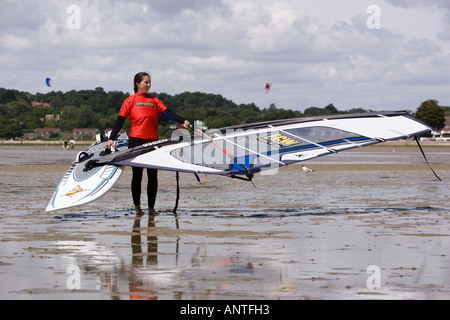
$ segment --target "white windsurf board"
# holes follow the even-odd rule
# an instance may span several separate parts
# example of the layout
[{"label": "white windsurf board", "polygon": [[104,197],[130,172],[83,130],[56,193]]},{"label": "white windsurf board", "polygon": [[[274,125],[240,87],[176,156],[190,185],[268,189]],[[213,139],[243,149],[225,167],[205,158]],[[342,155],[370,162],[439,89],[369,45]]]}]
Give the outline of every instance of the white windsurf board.
[{"label": "white windsurf board", "polygon": [[[99,138],[97,142],[92,145],[85,151],[78,153],[75,160],[60,182],[53,194],[47,206],[46,211],[48,212],[72,207],[82,205],[95,200],[101,197],[111,189],[120,177],[124,168],[119,165],[105,165],[88,169],[85,165],[88,161],[97,159],[107,154],[106,145],[107,141]],[[127,149],[127,135],[122,133],[115,142],[115,151],[122,151]]]}]

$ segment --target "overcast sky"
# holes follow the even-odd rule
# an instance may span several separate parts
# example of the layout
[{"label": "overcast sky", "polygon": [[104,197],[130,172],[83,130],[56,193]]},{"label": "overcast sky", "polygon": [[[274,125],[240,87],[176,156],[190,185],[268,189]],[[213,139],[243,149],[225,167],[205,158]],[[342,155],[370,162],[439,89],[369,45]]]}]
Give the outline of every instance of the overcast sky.
[{"label": "overcast sky", "polygon": [[[339,110],[358,108],[378,110],[416,110],[420,103],[431,98],[439,100],[441,105],[450,106],[450,0],[423,1],[401,0],[298,0],[286,1],[250,0],[135,0],[69,1],[0,0],[0,87],[30,92],[67,91],[102,87],[107,91],[117,90],[131,93],[133,75],[141,70],[151,72],[153,82],[151,91],[173,94],[196,91],[219,94],[238,103],[254,103],[262,109],[273,103],[278,107],[301,110],[311,106],[323,107],[332,102]],[[270,94],[263,92],[266,81],[273,84]],[[45,77],[52,77],[52,88],[46,87]]]}]

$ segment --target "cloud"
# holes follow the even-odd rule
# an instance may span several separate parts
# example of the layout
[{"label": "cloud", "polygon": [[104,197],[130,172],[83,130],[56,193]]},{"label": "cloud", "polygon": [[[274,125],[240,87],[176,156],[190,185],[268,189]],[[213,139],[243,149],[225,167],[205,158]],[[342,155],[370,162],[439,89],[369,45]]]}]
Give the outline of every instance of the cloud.
[{"label": "cloud", "polygon": [[450,3],[446,0],[424,0],[420,1],[410,0],[385,0],[386,2],[391,4],[395,6],[398,6],[406,8],[413,8],[427,6],[435,6],[445,8],[450,8]]},{"label": "cloud", "polygon": [[154,0],[150,2],[150,7],[151,7],[160,13],[167,15],[172,15],[177,14],[186,9],[197,11],[202,10],[206,7],[222,7],[222,0],[192,0],[188,1],[184,0]]},{"label": "cloud", "polygon": [[441,32],[438,33],[438,38],[444,41],[450,41],[450,33],[449,29],[450,25],[450,1],[446,0],[425,0],[421,1],[407,0],[384,0],[388,3],[394,6],[403,8],[408,9],[412,9],[419,10],[424,8],[431,7],[437,8],[445,12],[443,22],[443,26]]},{"label": "cloud", "polygon": [[[450,97],[443,88],[450,83],[445,71],[450,67],[449,51],[435,38],[422,38],[386,27],[392,19],[403,23],[403,12],[424,9],[414,2],[387,0],[382,8],[384,26],[379,30],[369,30],[366,23],[369,16],[360,1],[347,0],[353,14],[331,19],[328,14],[322,16],[310,14],[312,7],[320,14],[326,0],[302,5],[302,1],[201,0],[127,1],[112,0],[99,2],[85,0],[76,2],[80,8],[81,18],[80,30],[67,28],[67,8],[75,1],[15,1],[5,0],[0,3],[0,65],[2,69],[0,87],[9,87],[32,92],[48,90],[43,80],[50,75],[53,80],[52,90],[92,89],[99,86],[109,90],[132,91],[131,81],[134,74],[142,70],[151,72],[154,80],[152,90],[174,94],[186,91],[197,91],[218,93],[238,103],[253,103],[266,108],[271,102],[281,107],[302,109],[313,105],[322,106],[332,103],[341,108],[363,107],[367,108],[411,106],[427,99],[431,86],[440,101],[450,101]],[[264,93],[265,82],[274,83],[270,95]],[[449,6],[444,2],[440,2],[440,8],[447,10]]]}]

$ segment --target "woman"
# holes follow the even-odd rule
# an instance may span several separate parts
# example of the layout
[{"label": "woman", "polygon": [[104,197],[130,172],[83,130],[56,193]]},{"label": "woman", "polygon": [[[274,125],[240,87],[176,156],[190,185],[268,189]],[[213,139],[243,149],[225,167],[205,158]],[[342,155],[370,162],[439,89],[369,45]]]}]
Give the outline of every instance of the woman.
[{"label": "woman", "polygon": [[[159,113],[163,113],[172,120],[182,123],[186,128],[189,124],[188,121],[170,110],[156,97],[147,94],[151,86],[151,78],[149,73],[141,72],[135,75],[134,82],[134,90],[135,94],[125,99],[122,105],[117,119],[107,144],[107,148],[111,148],[114,144],[114,140],[121,129],[127,117],[129,116],[131,125],[128,144],[128,148],[132,148],[150,142],[158,140],[157,130]],[[140,198],[141,194],[141,187],[143,172],[143,168],[136,167],[132,167],[133,174],[131,185],[132,196],[137,215],[143,215]],[[148,182],[147,189],[149,214],[154,215],[158,214],[154,208],[158,188],[157,169],[147,169]]]}]

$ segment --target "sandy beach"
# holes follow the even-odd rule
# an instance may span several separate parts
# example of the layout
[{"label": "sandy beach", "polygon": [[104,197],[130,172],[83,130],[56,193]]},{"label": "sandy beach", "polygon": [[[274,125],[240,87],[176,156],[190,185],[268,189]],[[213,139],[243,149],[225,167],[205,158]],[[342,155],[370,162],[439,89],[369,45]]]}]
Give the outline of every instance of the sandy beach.
[{"label": "sandy beach", "polygon": [[[200,185],[192,174],[180,174],[181,193],[177,215],[172,213],[176,197],[175,172],[160,172],[157,205],[160,215],[136,217],[132,209],[130,186],[131,170],[127,168],[117,184],[106,196],[85,206],[49,213],[44,210],[55,188],[82,146],[65,152],[60,146],[0,145],[0,202],[0,299],[157,299],[161,300],[250,299],[254,300],[333,299],[450,299],[450,145],[424,145],[428,160],[443,182],[438,181],[425,162],[416,145],[384,144],[308,161],[304,164],[316,172],[304,173],[299,165],[288,166],[271,175],[256,175],[254,186],[250,183],[217,176],[209,176],[206,185]],[[146,208],[146,196],[142,195],[143,207]]]}]

